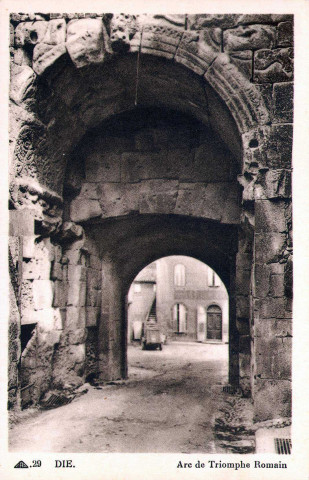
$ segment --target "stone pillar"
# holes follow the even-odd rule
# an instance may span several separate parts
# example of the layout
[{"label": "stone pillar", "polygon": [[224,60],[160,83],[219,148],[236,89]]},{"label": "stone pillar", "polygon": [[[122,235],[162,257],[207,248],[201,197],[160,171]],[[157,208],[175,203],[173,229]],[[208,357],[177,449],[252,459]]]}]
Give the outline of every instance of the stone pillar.
[{"label": "stone pillar", "polygon": [[[71,222],[64,222],[59,238],[62,244],[62,255],[53,262],[52,277],[55,283],[55,292],[53,302],[53,307],[60,312],[63,323],[63,328],[58,347],[53,359],[53,378],[52,385],[54,389],[62,389],[71,390],[81,385],[87,376],[95,377],[97,373],[97,321],[100,313],[101,295],[101,263],[94,245],[90,238],[84,232],[82,227]],[[89,340],[88,333],[90,328],[91,330]]]},{"label": "stone pillar", "polygon": [[55,262],[53,270],[55,277],[57,276],[53,304],[56,309],[60,312],[63,320],[63,329],[59,345],[53,363],[53,388],[58,389],[73,389],[81,385],[84,381],[86,351],[85,344],[87,336],[86,325],[86,319],[87,255],[83,250],[85,241],[82,237],[82,230],[80,226],[74,240],[65,244],[62,250],[62,256],[58,260],[62,266],[62,276],[56,275],[57,267]]},{"label": "stone pillar", "polygon": [[239,337],[236,325],[236,303],[235,266],[235,261],[231,263],[229,293],[229,382],[231,385],[238,386],[239,384]]},{"label": "stone pillar", "polygon": [[289,417],[291,413],[291,346],[292,334],[291,281],[291,209],[289,201],[282,198],[264,199],[256,200],[255,207],[254,276],[253,288],[254,344],[254,398],[255,422],[263,421],[283,417]]},{"label": "stone pillar", "polygon": [[126,352],[127,341],[125,311],[125,296],[123,292],[121,277],[118,272],[115,264],[110,258],[105,258],[102,263],[102,305],[98,336],[99,348],[99,378],[101,381],[121,379],[127,377]]},{"label": "stone pillar", "polygon": [[243,395],[250,396],[251,392],[251,342],[250,323],[249,319],[250,315],[250,287],[251,279],[252,257],[252,233],[250,227],[249,226],[240,230],[239,234],[238,251],[236,259],[236,324],[239,341],[239,382]]},{"label": "stone pillar", "polygon": [[19,409],[21,405],[20,398],[20,374],[19,370],[21,350],[20,341],[20,331],[21,327],[20,314],[20,292],[21,280],[19,268],[20,267],[21,239],[22,238],[10,236],[9,239],[9,275],[10,279],[9,284],[9,302],[10,316],[8,330],[8,408],[15,408]]}]

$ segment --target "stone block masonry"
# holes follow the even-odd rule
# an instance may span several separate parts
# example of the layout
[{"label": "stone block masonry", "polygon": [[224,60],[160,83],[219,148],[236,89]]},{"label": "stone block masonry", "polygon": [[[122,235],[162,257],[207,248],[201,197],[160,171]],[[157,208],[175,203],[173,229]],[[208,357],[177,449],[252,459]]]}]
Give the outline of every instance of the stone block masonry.
[{"label": "stone block masonry", "polygon": [[[205,135],[194,129],[185,117],[177,116],[177,126],[158,114],[152,118],[153,127],[149,122],[139,130],[132,124],[124,133],[118,132],[116,123],[113,129],[109,126],[108,131],[113,130],[112,134],[97,131],[92,136],[90,147],[78,149],[77,155],[84,158],[86,182],[82,183],[80,193],[71,203],[70,210],[71,220],[75,222],[84,221],[91,218],[105,218],[125,215],[131,212],[139,212],[143,214],[157,212],[168,214],[178,213],[216,219],[225,223],[237,223],[239,218],[238,191],[232,183],[233,169],[232,156],[209,133]],[[74,169],[74,160],[69,168]],[[118,152],[113,151],[116,143]],[[221,169],[216,168],[219,160]],[[126,151],[129,145],[131,151]]]},{"label": "stone block masonry", "polygon": [[[253,398],[256,422],[291,414],[292,259],[291,168],[293,127],[293,15],[222,14],[174,15],[12,13],[10,23],[10,56],[11,64],[10,109],[10,291],[11,313],[9,352],[9,402],[11,407],[24,406],[20,387],[34,384],[30,400],[35,405],[49,389],[75,389],[90,376],[105,380],[126,377],[126,324],[124,301],[129,285],[139,270],[156,258],[173,254],[187,254],[206,262],[224,279],[230,298],[230,380]],[[139,64],[139,77],[136,83],[137,60]]]}]

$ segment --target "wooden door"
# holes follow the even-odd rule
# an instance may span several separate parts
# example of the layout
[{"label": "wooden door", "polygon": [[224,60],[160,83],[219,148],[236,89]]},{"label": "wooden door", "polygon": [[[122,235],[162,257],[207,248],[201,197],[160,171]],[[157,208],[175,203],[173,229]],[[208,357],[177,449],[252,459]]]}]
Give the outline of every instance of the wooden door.
[{"label": "wooden door", "polygon": [[207,339],[222,340],[222,312],[220,307],[215,305],[211,305],[207,310]]}]

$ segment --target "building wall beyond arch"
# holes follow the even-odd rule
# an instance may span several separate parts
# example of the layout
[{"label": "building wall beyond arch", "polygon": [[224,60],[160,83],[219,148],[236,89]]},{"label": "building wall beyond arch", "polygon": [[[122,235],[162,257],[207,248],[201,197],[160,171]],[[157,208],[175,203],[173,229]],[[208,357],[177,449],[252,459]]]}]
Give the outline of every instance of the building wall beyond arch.
[{"label": "building wall beyond arch", "polygon": [[[211,287],[209,280],[209,271],[213,270],[201,262],[189,257],[174,255],[174,256],[163,258],[156,262],[157,266],[157,305],[158,321],[164,330],[165,334],[174,340],[197,341],[198,337],[197,329],[198,309],[201,305],[206,311],[208,306],[214,303],[218,304],[222,310],[223,332],[223,336],[222,341],[228,342],[228,325],[229,321],[228,306],[228,294],[224,285],[221,280],[219,286]],[[173,306],[178,303],[185,305],[187,312],[187,331],[179,334],[175,331],[173,320]],[[185,269],[185,284],[182,286],[175,285],[174,278],[174,269],[177,264],[182,264]],[[205,316],[205,328],[207,322]],[[206,336],[203,341],[207,341]]]}]

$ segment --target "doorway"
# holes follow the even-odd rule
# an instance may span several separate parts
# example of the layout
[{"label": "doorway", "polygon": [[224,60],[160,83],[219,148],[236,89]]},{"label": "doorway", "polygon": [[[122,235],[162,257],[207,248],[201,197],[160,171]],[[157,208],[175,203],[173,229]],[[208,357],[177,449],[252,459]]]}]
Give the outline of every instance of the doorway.
[{"label": "doorway", "polygon": [[221,308],[217,305],[212,305],[208,307],[207,312],[207,340],[222,340],[222,313]]}]

